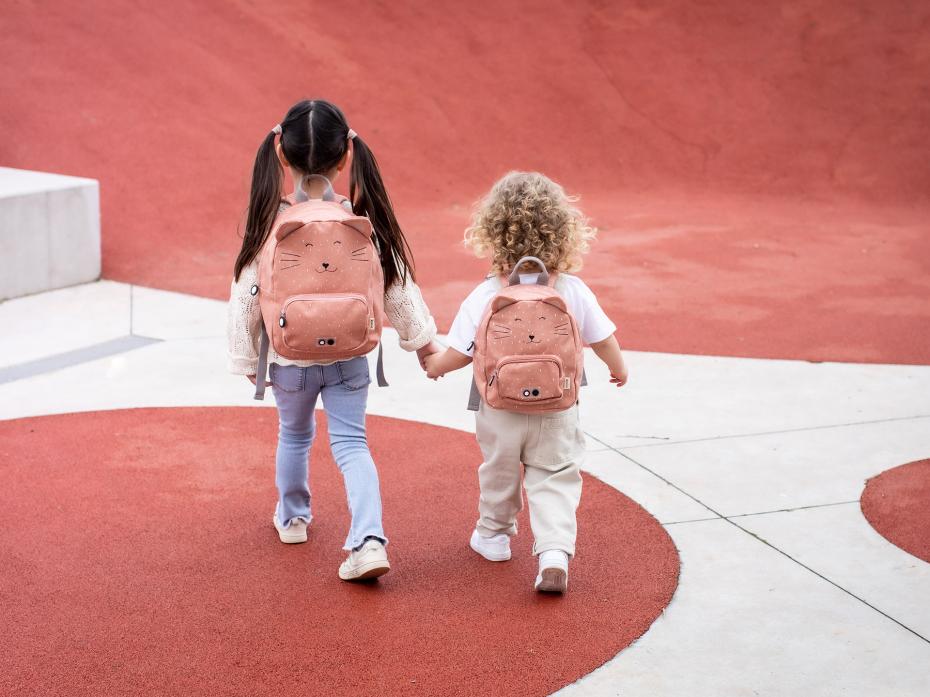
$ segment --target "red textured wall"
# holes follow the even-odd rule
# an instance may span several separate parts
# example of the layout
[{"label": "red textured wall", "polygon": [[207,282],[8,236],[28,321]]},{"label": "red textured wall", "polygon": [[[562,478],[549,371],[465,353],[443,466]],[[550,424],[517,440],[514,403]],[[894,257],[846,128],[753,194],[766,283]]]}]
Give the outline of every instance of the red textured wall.
[{"label": "red textured wall", "polygon": [[340,104],[377,154],[422,268],[422,282],[441,324],[447,324],[462,296],[484,269],[457,248],[471,202],[509,168],[539,168],[577,192],[603,232],[587,272],[631,347],[658,350],[864,360],[926,361],[927,284],[930,171],[925,145],[930,115],[930,6],[919,2],[797,2],[328,3],[311,2],[5,3],[0,23],[1,164],[95,177],[102,181],[105,276],[216,297],[225,295],[255,147],[292,102],[305,96],[324,96]]}]

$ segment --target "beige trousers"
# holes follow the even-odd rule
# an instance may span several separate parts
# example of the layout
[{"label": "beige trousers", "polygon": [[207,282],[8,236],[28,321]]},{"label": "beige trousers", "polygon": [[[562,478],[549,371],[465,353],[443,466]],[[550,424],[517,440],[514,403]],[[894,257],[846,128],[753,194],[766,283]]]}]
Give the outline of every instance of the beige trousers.
[{"label": "beige trousers", "polygon": [[558,549],[574,556],[577,529],[576,510],[580,500],[582,485],[580,469],[585,452],[584,434],[580,428],[577,405],[565,411],[551,414],[526,415],[490,408],[482,402],[476,416],[476,436],[485,461],[478,469],[480,490],[478,532],[486,537],[502,533],[513,535],[517,533],[516,517],[523,505],[521,477],[526,491],[534,540],[533,554]]}]

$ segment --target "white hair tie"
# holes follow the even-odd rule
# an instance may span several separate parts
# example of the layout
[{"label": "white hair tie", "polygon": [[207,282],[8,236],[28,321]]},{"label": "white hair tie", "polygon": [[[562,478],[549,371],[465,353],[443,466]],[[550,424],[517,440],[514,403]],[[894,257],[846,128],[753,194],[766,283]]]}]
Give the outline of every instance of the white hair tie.
[{"label": "white hair tie", "polygon": [[273,127],[272,132],[273,133],[277,135],[281,135],[282,133],[282,127],[280,123],[278,124]]},{"label": "white hair tie", "polygon": [[352,141],[355,137],[356,139],[357,134],[353,129],[349,128],[348,130],[347,139]]}]

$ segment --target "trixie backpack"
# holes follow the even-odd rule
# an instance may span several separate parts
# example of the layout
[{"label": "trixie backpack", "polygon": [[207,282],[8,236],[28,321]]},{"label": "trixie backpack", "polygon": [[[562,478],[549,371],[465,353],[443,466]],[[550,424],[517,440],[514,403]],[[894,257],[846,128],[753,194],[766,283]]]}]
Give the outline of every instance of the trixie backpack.
[{"label": "trixie backpack", "polygon": [[[515,266],[507,281],[491,300],[478,327],[474,353],[474,383],[470,408],[477,409],[476,396],[493,408],[522,413],[554,412],[569,408],[578,401],[578,392],[583,380],[583,346],[576,322],[563,298],[550,283],[555,281],[555,274],[549,274],[540,260],[534,257],[523,257]],[[520,284],[519,268],[526,262],[534,262],[542,269],[535,284]]]},{"label": "trixie backpack", "polygon": [[[280,356],[293,360],[332,362],[366,354],[379,344],[382,327],[384,284],[380,258],[372,237],[372,227],[368,218],[354,215],[329,195],[328,200],[311,199],[291,206],[278,215],[260,255],[257,285],[250,291],[258,296],[263,320],[255,398],[263,400],[269,343]],[[380,353],[378,363],[378,382],[384,384]]]}]

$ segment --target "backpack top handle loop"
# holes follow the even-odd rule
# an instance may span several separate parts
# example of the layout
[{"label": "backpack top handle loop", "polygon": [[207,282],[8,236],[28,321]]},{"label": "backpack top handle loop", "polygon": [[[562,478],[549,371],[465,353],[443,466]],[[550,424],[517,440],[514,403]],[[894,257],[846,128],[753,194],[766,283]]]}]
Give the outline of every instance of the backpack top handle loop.
[{"label": "backpack top handle loop", "polygon": [[508,278],[509,285],[520,285],[519,270],[524,263],[534,262],[539,266],[540,270],[537,280],[537,284],[545,286],[549,283],[549,273],[542,261],[536,257],[532,256],[524,256],[515,265]]},{"label": "backpack top handle loop", "polygon": [[324,176],[320,174],[309,174],[303,176],[297,183],[295,190],[295,202],[300,203],[311,200],[303,188],[303,182],[312,179],[319,179],[326,183],[322,196],[322,200],[327,201],[335,201],[335,193],[331,182]]}]

